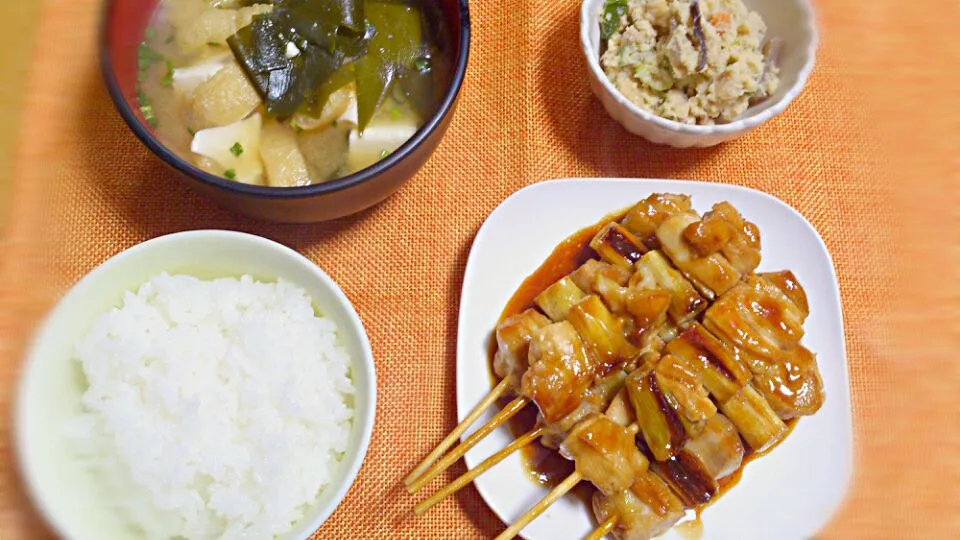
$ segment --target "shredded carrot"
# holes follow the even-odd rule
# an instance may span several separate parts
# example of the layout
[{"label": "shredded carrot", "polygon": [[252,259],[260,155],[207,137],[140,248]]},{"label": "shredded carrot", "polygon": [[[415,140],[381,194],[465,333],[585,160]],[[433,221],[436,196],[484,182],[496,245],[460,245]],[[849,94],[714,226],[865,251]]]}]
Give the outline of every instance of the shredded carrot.
[{"label": "shredded carrot", "polygon": [[715,27],[718,27],[722,25],[727,26],[731,21],[731,17],[730,13],[726,12],[719,12],[712,15],[709,19],[710,23]]}]

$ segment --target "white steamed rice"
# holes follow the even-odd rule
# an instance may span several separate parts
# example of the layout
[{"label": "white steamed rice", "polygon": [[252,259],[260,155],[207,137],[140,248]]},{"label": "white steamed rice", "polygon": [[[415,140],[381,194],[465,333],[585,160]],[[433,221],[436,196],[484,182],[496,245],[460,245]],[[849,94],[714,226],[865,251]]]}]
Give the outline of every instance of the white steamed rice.
[{"label": "white steamed rice", "polygon": [[264,540],[288,531],[328,483],[347,446],[352,420],[353,387],[349,373],[350,358],[340,343],[335,322],[316,315],[307,292],[287,282],[260,283],[249,277],[204,281],[190,276],[161,274],[125,296],[122,306],[98,317],[75,351],[89,385],[82,399],[84,413],[71,425],[71,437],[78,454],[102,481],[106,499],[148,538],[219,538]]}]

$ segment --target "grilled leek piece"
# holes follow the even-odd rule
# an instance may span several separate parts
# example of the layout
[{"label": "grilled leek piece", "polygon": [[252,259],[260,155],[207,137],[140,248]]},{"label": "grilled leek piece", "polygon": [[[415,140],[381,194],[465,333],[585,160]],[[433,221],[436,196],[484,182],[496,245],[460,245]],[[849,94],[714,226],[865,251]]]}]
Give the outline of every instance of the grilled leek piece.
[{"label": "grilled leek piece", "polygon": [[534,300],[538,307],[552,320],[556,322],[561,321],[566,319],[567,313],[573,305],[583,299],[586,295],[573,281],[569,276],[565,276],[539,294]]},{"label": "grilled leek piece", "polygon": [[655,370],[650,366],[644,366],[628,375],[626,383],[627,392],[639,426],[646,444],[656,461],[663,461],[677,454],[686,441],[687,435],[684,424],[671,399],[662,389]]},{"label": "grilled leek piece", "polygon": [[629,283],[631,287],[644,290],[663,289],[669,292],[671,296],[671,301],[668,313],[673,321],[679,325],[685,324],[696,317],[707,308],[708,303],[697,291],[694,287],[681,273],[674,269],[660,251],[655,250],[645,253],[635,265],[636,271],[630,279]]},{"label": "grilled leek piece", "polygon": [[685,361],[678,357],[668,354],[662,357],[655,369],[658,380],[660,386],[671,399],[683,419],[692,424],[697,424],[706,420],[716,414],[717,410],[695,369]]},{"label": "grilled leek piece", "polygon": [[752,376],[751,372],[730,347],[725,345],[698,323],[694,323],[666,345],[666,352],[683,359],[699,376],[700,381],[718,403],[724,403],[750,381]]},{"label": "grilled leek piece", "polygon": [[787,434],[788,428],[771,407],[767,400],[750,385],[747,385],[724,403],[720,405],[720,410],[736,427],[742,437],[754,452],[766,451],[778,442]]},{"label": "grilled leek piece", "polygon": [[567,320],[583,340],[591,356],[598,365],[601,373],[609,373],[615,367],[632,358],[637,354],[633,347],[626,341],[621,321],[610,312],[597,295],[588,295],[572,307],[567,314]]},{"label": "grilled leek piece", "polygon": [[633,265],[647,250],[640,240],[618,223],[612,222],[602,228],[590,242],[590,247],[594,249],[603,260],[613,265],[623,268],[630,269]]}]

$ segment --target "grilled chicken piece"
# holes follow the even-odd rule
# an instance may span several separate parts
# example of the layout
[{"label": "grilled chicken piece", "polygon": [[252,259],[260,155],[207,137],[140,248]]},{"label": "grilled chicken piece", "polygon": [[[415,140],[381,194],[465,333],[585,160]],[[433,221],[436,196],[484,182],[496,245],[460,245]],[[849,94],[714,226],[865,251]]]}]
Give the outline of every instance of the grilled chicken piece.
[{"label": "grilled chicken piece", "polygon": [[581,422],[573,429],[560,447],[560,451],[563,456],[574,461],[578,472],[605,494],[615,494],[627,489],[636,481],[638,475],[646,471],[648,466],[647,460],[634,443],[634,436],[632,432],[602,414],[598,414]]},{"label": "grilled chicken piece", "polygon": [[660,385],[676,404],[676,408],[683,416],[686,421],[693,423],[705,421],[716,413],[716,407],[709,397],[709,393],[701,382],[696,370],[681,358],[668,354],[662,357],[655,369]]},{"label": "grilled chicken piece", "polygon": [[656,235],[660,242],[663,251],[675,265],[707,299],[711,300],[724,293],[740,281],[741,274],[720,251],[701,257],[684,236],[684,232],[690,225],[700,221],[699,217],[691,211],[674,214],[663,221],[656,231]]},{"label": "grilled chicken piece", "polygon": [[704,325],[720,337],[760,357],[775,360],[780,351],[790,349],[798,345],[804,334],[803,325],[805,315],[780,289],[765,279],[758,276],[751,276],[716,301],[707,311],[704,318]]},{"label": "grilled chicken piece", "polygon": [[683,232],[683,237],[695,252],[701,257],[706,257],[714,253],[721,252],[740,273],[751,274],[760,263],[760,235],[756,225],[743,219],[737,210],[729,202],[722,202],[713,206],[712,210],[704,215],[702,220],[690,224]]},{"label": "grilled chicken piece", "polygon": [[631,274],[631,270],[594,259],[590,259],[583,264],[568,277],[582,290],[589,294],[595,294],[601,297],[614,313],[622,313],[622,306],[625,299],[626,287]]},{"label": "grilled chicken piece", "polygon": [[671,294],[663,289],[641,290],[633,289],[628,293],[625,303],[625,309],[629,315],[629,327],[625,329],[627,340],[641,351],[660,352],[664,344],[663,334],[666,329],[667,315],[671,301]]},{"label": "grilled chicken piece", "polygon": [[533,309],[529,309],[524,312],[507,317],[498,325],[495,333],[498,347],[494,357],[493,365],[495,374],[501,378],[514,377],[517,384],[528,367],[528,354],[530,342],[534,334],[540,329],[550,324],[549,319]]},{"label": "grilled chicken piece", "polygon": [[706,472],[715,479],[719,480],[738,470],[744,457],[745,449],[735,426],[727,417],[721,414],[716,414],[707,420],[702,431],[686,443],[684,451],[689,453],[699,461]]},{"label": "grilled chicken piece", "polygon": [[627,490],[608,496],[600,492],[595,492],[592,502],[592,508],[599,524],[616,515],[617,524],[613,532],[614,537],[623,540],[647,540],[665,533],[685,515],[684,505],[665,482],[653,472],[649,470],[638,477],[637,481]]},{"label": "grilled chicken piece", "polygon": [[655,250],[644,254],[635,266],[636,272],[631,276],[629,283],[630,287],[645,290],[663,289],[670,293],[671,299],[668,313],[673,321],[679,325],[683,325],[698,316],[707,306],[707,302],[681,273],[674,269],[660,251]]},{"label": "grilled chicken piece", "polygon": [[[596,414],[603,414],[622,391],[627,374],[623,371],[618,371],[603,378],[594,386],[590,388],[577,408],[572,412],[559,421],[551,424],[544,423],[541,416],[540,422],[545,427],[540,442],[548,448],[558,448],[574,427],[585,419]],[[626,426],[631,422],[620,424]]]},{"label": "grilled chicken piece", "polygon": [[631,270],[615,266],[605,262],[595,259],[589,259],[576,270],[570,274],[570,277],[579,288],[585,292],[597,294],[597,278],[601,276],[616,283],[620,286],[626,285],[632,273]]},{"label": "grilled chicken piece", "polygon": [[775,286],[790,299],[791,302],[802,312],[804,319],[809,315],[809,304],[804,290],[797,280],[794,274],[789,269],[777,272],[765,273],[758,274],[763,278]]},{"label": "grilled chicken piece", "polygon": [[813,414],[821,407],[824,397],[822,382],[814,355],[799,343],[804,333],[802,325],[808,311],[793,302],[792,297],[805,304],[805,296],[796,281],[791,281],[795,286],[789,296],[773,281],[761,276],[751,276],[718,299],[705,313],[704,324],[707,329],[731,346],[749,367],[754,377],[754,384],[782,419]]},{"label": "grilled chicken piece", "polygon": [[611,222],[603,227],[590,242],[590,246],[604,261],[620,268],[631,269],[633,265],[647,250],[640,240],[621,225]]},{"label": "grilled chicken piece", "polygon": [[521,393],[536,403],[546,423],[557,422],[577,408],[588,390],[593,384],[597,369],[597,365],[588,355],[583,342],[574,327],[567,321],[547,325],[534,334],[529,346],[529,366],[521,380]]},{"label": "grilled chicken piece", "polygon": [[657,228],[669,217],[678,213],[691,210],[690,197],[685,195],[665,194],[653,194],[639,202],[627,212],[621,223],[626,229],[632,233],[649,249],[660,249],[660,242],[656,234]]},{"label": "grilled chicken piece", "polygon": [[799,416],[809,416],[817,412],[821,406],[825,397],[822,380],[813,353],[801,345],[782,354],[778,363],[772,364],[760,361],[750,362],[758,368],[753,379],[753,384],[767,400],[775,412],[785,420]]}]

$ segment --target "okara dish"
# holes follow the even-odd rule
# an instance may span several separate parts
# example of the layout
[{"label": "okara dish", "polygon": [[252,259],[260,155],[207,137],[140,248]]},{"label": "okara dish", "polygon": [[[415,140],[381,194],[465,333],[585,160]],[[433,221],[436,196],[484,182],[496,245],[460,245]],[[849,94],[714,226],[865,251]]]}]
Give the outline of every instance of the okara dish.
[{"label": "okara dish", "polygon": [[154,539],[268,539],[289,532],[330,482],[347,447],[352,426],[354,388],[350,373],[351,361],[332,320],[316,315],[308,292],[288,282],[260,283],[247,276],[206,281],[190,276],[160,274],[124,297],[123,305],[97,317],[74,353],[87,383],[80,414],[68,425],[71,448],[101,483],[103,502],[139,536]]},{"label": "okara dish", "polygon": [[772,96],[779,84],[779,69],[776,64],[778,41],[765,41],[766,26],[760,16],[747,8],[741,0],[607,0],[600,16],[601,38],[601,65],[610,81],[630,102],[661,117],[687,124],[708,125],[733,121],[750,106]]},{"label": "okara dish", "polygon": [[823,384],[814,355],[800,343],[809,310],[805,292],[790,270],[760,273],[760,232],[729,203],[719,203],[701,217],[692,208],[689,196],[654,194],[626,211],[617,213],[565,240],[511,297],[496,328],[496,348],[490,361],[500,382],[455,431],[465,430],[493,401],[512,398],[497,414],[434,467],[429,461],[447,449],[443,445],[415,473],[410,485],[413,492],[493,430],[511,420],[517,440],[417,507],[422,511],[518,450],[522,453],[532,476],[556,485],[550,493],[499,536],[508,539],[584,479],[598,525],[590,539],[610,533],[625,539],[647,539],[666,532],[691,511],[698,513],[736,483],[745,464],[783,441],[799,417],[815,414],[824,403]]},{"label": "okara dish", "polygon": [[437,4],[418,0],[400,3],[371,0],[291,0],[255,3],[230,0],[162,0],[138,52],[140,112],[165,145],[206,172],[243,183],[276,187],[295,187],[321,183],[360,171],[392,153],[412,136],[436,110],[451,81],[451,63],[434,41],[448,34]]}]

